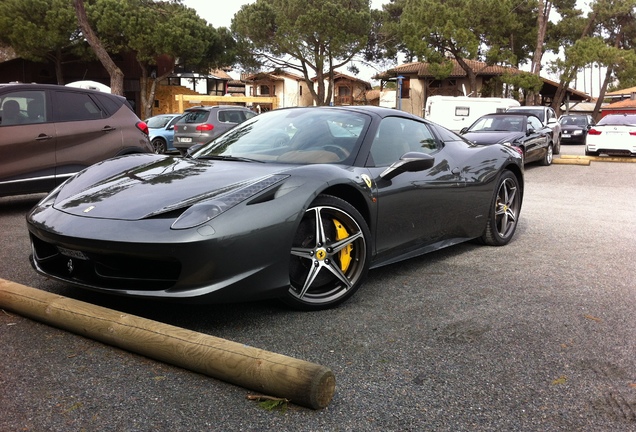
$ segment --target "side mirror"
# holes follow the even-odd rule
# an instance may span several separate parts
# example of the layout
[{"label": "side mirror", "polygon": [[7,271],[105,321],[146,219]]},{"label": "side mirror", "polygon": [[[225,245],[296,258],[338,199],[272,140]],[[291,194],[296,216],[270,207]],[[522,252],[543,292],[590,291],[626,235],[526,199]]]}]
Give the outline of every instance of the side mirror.
[{"label": "side mirror", "polygon": [[405,154],[397,161],[390,166],[383,172],[379,176],[385,180],[389,180],[405,172],[417,172],[429,169],[434,165],[435,159],[429,154],[417,152],[409,152]]},{"label": "side mirror", "polygon": [[556,124],[557,122],[558,121],[554,118],[552,118],[547,121],[548,126],[549,125]]},{"label": "side mirror", "polygon": [[190,157],[200,149],[203,147],[203,144],[195,144],[187,149],[186,153],[186,157]]},{"label": "side mirror", "polygon": [[468,127],[465,127],[460,130],[460,134],[462,134],[462,135],[466,133],[468,131]]}]

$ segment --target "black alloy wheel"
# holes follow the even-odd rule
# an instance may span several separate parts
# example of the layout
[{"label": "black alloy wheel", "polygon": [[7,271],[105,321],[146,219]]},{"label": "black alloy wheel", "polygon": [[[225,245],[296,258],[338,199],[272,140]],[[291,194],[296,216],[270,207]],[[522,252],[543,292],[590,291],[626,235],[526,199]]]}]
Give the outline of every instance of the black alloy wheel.
[{"label": "black alloy wheel", "polygon": [[517,178],[512,172],[505,170],[499,178],[491,204],[488,222],[481,240],[484,244],[495,246],[502,246],[508,244],[513,236],[517,226],[521,208],[522,192]]},{"label": "black alloy wheel", "polygon": [[283,301],[294,308],[302,310],[319,310],[336,306],[351,297],[360,286],[368,273],[370,254],[370,232],[364,219],[355,208],[343,200],[329,195],[320,195],[306,211],[301,221],[292,245],[290,267],[290,287]]}]

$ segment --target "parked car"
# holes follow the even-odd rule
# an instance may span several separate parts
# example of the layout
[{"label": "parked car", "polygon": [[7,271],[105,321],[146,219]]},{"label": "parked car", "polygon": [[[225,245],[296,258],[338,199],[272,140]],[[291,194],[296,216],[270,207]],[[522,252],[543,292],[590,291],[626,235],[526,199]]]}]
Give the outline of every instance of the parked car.
[{"label": "parked car", "polygon": [[150,141],[155,153],[159,154],[163,154],[167,152],[177,151],[176,150],[173,144],[174,136],[174,126],[183,114],[160,114],[144,120],[149,128],[149,135]]},{"label": "parked car", "polygon": [[256,113],[247,108],[229,105],[227,106],[203,106],[186,109],[182,118],[175,124],[174,133],[175,140],[174,145],[183,156],[191,146],[198,144],[204,144],[244,121],[257,115]]},{"label": "parked car", "polygon": [[0,147],[2,154],[0,161],[0,196],[47,192],[85,167],[112,157],[134,153],[151,152],[147,126],[135,114],[126,100],[122,97],[98,91],[54,85],[30,84],[0,84]]},{"label": "parked car", "polygon": [[511,241],[519,220],[524,187],[522,158],[512,147],[501,145],[477,146],[438,125],[408,113],[380,107],[306,107],[274,110],[254,117],[222,135],[187,158],[151,154],[107,160],[88,169],[42,200],[26,217],[33,249],[32,265],[41,274],[88,289],[136,297],[202,302],[278,298],[294,307],[306,310],[324,309],[342,303],[361,286],[369,270],[475,238],[488,245],[504,245]]},{"label": "parked car", "polygon": [[462,129],[461,133],[463,137],[472,142],[480,145],[501,144],[517,148],[523,156],[524,163],[539,161],[543,165],[551,165],[553,157],[552,130],[543,124],[536,116],[527,113],[508,112],[504,113],[496,113],[485,115],[476,120],[470,127]]},{"label": "parked car", "polygon": [[609,155],[617,155],[636,156],[636,114],[609,114],[605,116],[592,128],[588,132],[585,143],[585,154],[591,156],[596,156],[602,153]]},{"label": "parked car", "polygon": [[553,154],[560,154],[561,135],[562,136],[561,126],[558,121],[555,111],[551,107],[543,106],[522,106],[518,107],[509,107],[507,111],[516,113],[521,112],[532,114],[539,118],[543,124],[552,130],[552,134]]},{"label": "parked car", "polygon": [[568,114],[566,115],[562,115],[559,119],[562,131],[561,138],[561,142],[565,144],[585,144],[585,138],[589,129],[596,123],[591,115],[583,114]]}]

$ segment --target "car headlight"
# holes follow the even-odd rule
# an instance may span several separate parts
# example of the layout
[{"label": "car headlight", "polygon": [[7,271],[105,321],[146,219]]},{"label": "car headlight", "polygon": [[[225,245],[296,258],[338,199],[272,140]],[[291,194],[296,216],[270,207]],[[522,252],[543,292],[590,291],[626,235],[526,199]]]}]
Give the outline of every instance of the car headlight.
[{"label": "car headlight", "polygon": [[584,132],[581,130],[574,130],[572,133],[572,135],[580,135]]},{"label": "car headlight", "polygon": [[243,201],[284,180],[289,175],[273,175],[258,180],[224,194],[218,195],[212,198],[193,205],[189,208],[172,224],[171,228],[176,230],[196,227],[209,221]]}]

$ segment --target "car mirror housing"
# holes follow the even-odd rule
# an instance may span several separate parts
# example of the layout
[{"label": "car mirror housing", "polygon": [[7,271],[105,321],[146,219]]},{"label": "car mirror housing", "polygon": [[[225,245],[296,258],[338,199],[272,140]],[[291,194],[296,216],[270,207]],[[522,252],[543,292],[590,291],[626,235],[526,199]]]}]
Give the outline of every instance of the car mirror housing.
[{"label": "car mirror housing", "polygon": [[402,156],[402,157],[391,165],[379,176],[385,180],[390,180],[400,174],[407,172],[414,172],[423,171],[431,168],[434,164],[435,158],[428,154],[419,152],[408,152]]}]

